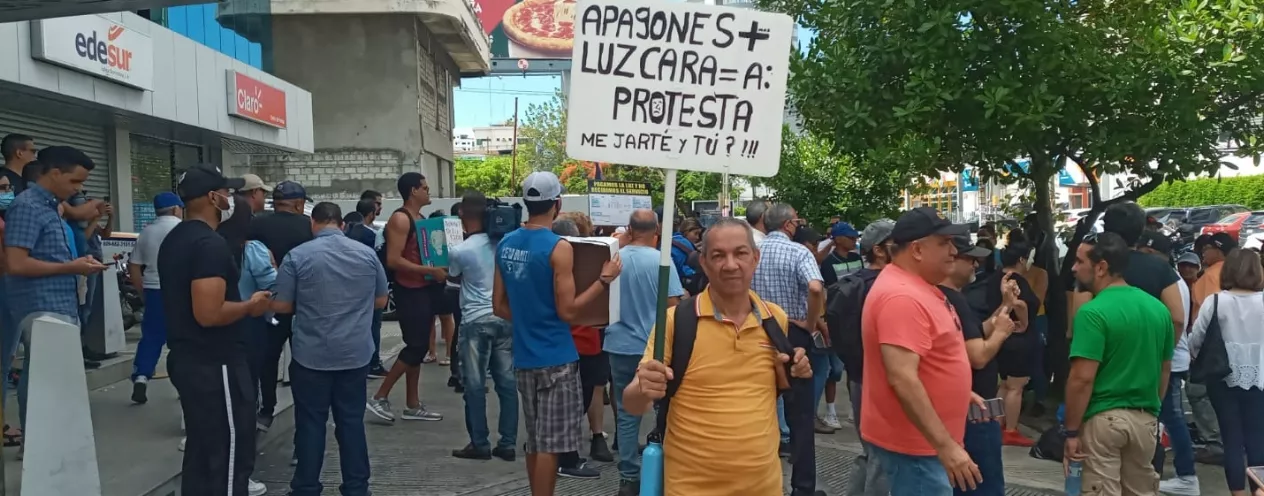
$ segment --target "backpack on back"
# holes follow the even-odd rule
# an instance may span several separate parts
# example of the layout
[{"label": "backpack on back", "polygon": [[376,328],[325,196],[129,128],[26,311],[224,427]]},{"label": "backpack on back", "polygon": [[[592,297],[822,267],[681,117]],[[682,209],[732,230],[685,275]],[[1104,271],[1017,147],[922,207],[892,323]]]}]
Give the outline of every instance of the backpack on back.
[{"label": "backpack on back", "polygon": [[834,350],[843,362],[849,379],[857,381],[862,377],[864,360],[862,330],[862,313],[865,299],[877,276],[877,271],[861,270],[844,275],[839,281],[829,287],[827,293],[825,319]]},{"label": "backpack on back", "polygon": [[[671,399],[679,388],[686,373],[692,355],[697,334],[698,315],[694,296],[681,300],[676,307],[671,346],[671,358],[666,365],[673,371],[673,378],[669,380],[664,398],[659,400],[655,429],[649,434],[651,442],[661,443],[667,427],[668,412]],[[761,325],[776,351],[794,357],[794,350],[787,335],[773,316],[764,316]],[[790,363],[782,365],[786,378],[790,377]],[[788,390],[780,389],[778,394],[784,394]]]}]

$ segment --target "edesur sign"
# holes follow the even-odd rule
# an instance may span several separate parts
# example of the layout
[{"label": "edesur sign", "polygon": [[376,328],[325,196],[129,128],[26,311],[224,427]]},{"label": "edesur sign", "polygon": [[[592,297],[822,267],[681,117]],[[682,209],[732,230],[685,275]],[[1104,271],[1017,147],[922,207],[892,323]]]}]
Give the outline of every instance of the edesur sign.
[{"label": "edesur sign", "polygon": [[153,90],[153,46],[150,37],[98,15],[84,15],[31,21],[32,43],[32,57],[47,62],[142,90]]},{"label": "edesur sign", "polygon": [[270,126],[285,129],[287,124],[286,94],[281,90],[238,72],[229,70],[227,74],[228,100],[228,111],[230,115],[249,120]]}]

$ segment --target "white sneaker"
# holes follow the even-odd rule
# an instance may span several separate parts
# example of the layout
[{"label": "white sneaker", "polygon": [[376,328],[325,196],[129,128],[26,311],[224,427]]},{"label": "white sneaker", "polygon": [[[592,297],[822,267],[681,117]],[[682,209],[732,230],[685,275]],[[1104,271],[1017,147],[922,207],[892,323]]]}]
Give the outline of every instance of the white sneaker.
[{"label": "white sneaker", "polygon": [[267,487],[263,484],[252,479],[248,480],[248,496],[264,496],[267,492]]},{"label": "white sneaker", "polygon": [[1167,494],[1181,496],[1200,496],[1200,488],[1198,480],[1196,476],[1182,476],[1166,480],[1161,481],[1159,485],[1160,492]]},{"label": "white sneaker", "polygon": [[186,445],[187,437],[182,437],[179,443],[178,444],[178,449],[180,452],[184,452],[185,450]]},{"label": "white sneaker", "polygon": [[842,427],[840,422],[836,414],[831,414],[827,413],[822,420],[824,424],[832,428],[837,429],[841,429]]}]

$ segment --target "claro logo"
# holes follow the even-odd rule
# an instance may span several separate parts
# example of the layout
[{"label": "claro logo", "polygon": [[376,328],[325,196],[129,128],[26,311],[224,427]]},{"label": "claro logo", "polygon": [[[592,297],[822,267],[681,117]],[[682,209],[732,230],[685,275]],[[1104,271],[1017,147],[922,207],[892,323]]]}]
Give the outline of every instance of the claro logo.
[{"label": "claro logo", "polygon": [[98,34],[95,30],[89,35],[82,33],[77,34],[75,38],[75,47],[78,55],[84,58],[121,71],[127,72],[131,70],[131,60],[133,56],[133,52],[113,43],[124,33],[125,28],[118,26],[111,26],[108,31],[106,39],[99,39]]}]

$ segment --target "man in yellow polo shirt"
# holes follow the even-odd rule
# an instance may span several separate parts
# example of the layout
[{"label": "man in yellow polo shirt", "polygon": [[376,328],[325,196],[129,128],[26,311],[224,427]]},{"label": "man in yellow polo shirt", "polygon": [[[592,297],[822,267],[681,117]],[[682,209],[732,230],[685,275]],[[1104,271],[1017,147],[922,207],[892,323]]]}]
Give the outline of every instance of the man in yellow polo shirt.
[{"label": "man in yellow polo shirt", "polygon": [[[776,367],[793,359],[792,377],[811,378],[811,367],[802,348],[795,348],[794,358],[777,353],[760,323],[771,315],[784,332],[787,328],[787,316],[779,306],[765,302],[749,289],[760,256],[750,226],[740,221],[724,217],[706,232],[701,264],[710,281],[709,288],[693,300],[698,322],[695,343],[687,374],[672,398],[664,444],[665,496],[782,496],[782,469],[778,456],[779,432],[776,411],[777,384]],[[644,414],[666,391],[670,371],[663,363],[653,360],[654,338],[651,334],[638,374],[623,393],[624,409],[634,415]],[[667,313],[664,362],[670,363],[677,306]]]}]

